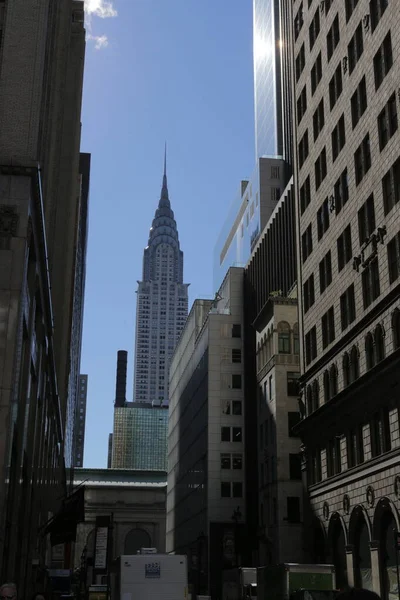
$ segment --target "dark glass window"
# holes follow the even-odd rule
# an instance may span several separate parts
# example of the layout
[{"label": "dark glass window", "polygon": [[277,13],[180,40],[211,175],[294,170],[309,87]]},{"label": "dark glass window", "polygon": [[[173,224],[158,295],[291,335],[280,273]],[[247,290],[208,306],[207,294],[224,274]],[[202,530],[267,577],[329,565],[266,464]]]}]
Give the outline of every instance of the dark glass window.
[{"label": "dark glass window", "polygon": [[365,76],[363,76],[351,99],[352,126],[354,128],[355,128],[365,111],[367,107],[367,98],[366,81]]},{"label": "dark glass window", "polygon": [[321,207],[317,210],[317,231],[318,239],[319,241],[326,232],[329,228],[330,223],[329,210],[329,201],[327,197],[323,202]]},{"label": "dark glass window", "polygon": [[232,363],[241,363],[241,349],[232,349]]},{"label": "dark glass window", "polygon": [[242,442],[242,428],[240,427],[233,427],[232,430],[232,441],[235,442]]},{"label": "dark glass window", "polygon": [[312,252],[313,248],[312,239],[312,227],[311,222],[304,233],[303,232],[302,239],[302,262],[304,263],[307,258],[309,257]]},{"label": "dark glass window", "polygon": [[298,396],[299,394],[300,389],[299,384],[300,373],[298,372],[287,372],[287,392],[288,396]]},{"label": "dark glass window", "polygon": [[301,458],[299,454],[289,454],[289,465],[290,479],[293,480],[301,480],[302,476],[301,469]]},{"label": "dark glass window", "polygon": [[235,338],[240,338],[241,336],[241,325],[239,324],[233,324],[232,327],[232,337]]},{"label": "dark glass window", "polygon": [[400,200],[400,158],[398,158],[392,166],[384,176],[382,180],[383,202],[385,215],[387,215]]},{"label": "dark glass window", "polygon": [[387,103],[381,112],[378,116],[378,129],[380,150],[382,151],[385,147],[398,128],[398,122],[396,102],[396,97],[394,92],[389,99]]},{"label": "dark glass window", "polygon": [[375,86],[376,90],[379,88],[383,80],[391,68],[393,63],[393,59],[391,39],[391,35],[390,30],[384,40],[382,44],[376,54],[373,60],[374,66]]},{"label": "dark glass window", "polygon": [[389,276],[389,280],[390,284],[391,284],[399,278],[400,272],[400,233],[398,233],[387,243],[387,255]]},{"label": "dark glass window", "polygon": [[231,432],[230,427],[221,427],[221,442],[230,442],[231,440]]},{"label": "dark glass window", "polygon": [[242,378],[241,374],[232,374],[232,388],[235,389],[241,389],[242,387]]},{"label": "dark glass window", "polygon": [[287,519],[289,523],[299,523],[301,519],[300,508],[300,497],[293,497],[287,496]]},{"label": "dark glass window", "polygon": [[332,270],[331,253],[330,249],[319,264],[320,288],[321,295],[325,290],[332,282]]},{"label": "dark glass window", "polygon": [[356,185],[358,185],[362,180],[371,167],[371,162],[370,139],[369,134],[367,134],[358,148],[355,153],[354,156],[355,173]]},{"label": "dark glass window", "polygon": [[364,244],[369,238],[374,231],[376,226],[375,217],[374,201],[373,194],[371,194],[359,210],[358,215],[359,241],[360,245]]},{"label": "dark glass window", "polygon": [[310,203],[311,199],[310,182],[310,178],[308,175],[307,177],[300,189],[300,203],[301,213],[303,214],[306,209]]},{"label": "dark glass window", "polygon": [[341,94],[343,89],[342,74],[342,69],[341,62],[339,62],[334,74],[331,79],[329,85],[330,109],[332,110]]},{"label": "dark glass window", "polygon": [[231,469],[231,455],[229,454],[221,454],[221,469]]},{"label": "dark glass window", "polygon": [[233,498],[242,498],[243,494],[243,486],[242,482],[233,482],[232,484]]},{"label": "dark glass window", "polygon": [[349,224],[344,231],[339,237],[337,241],[338,265],[338,271],[340,272],[344,267],[352,258],[352,246],[351,231],[351,227]]},{"label": "dark glass window", "polygon": [[322,317],[321,321],[322,331],[322,345],[324,349],[331,343],[335,340],[335,336],[334,310],[332,306]]},{"label": "dark glass window", "polygon": [[316,60],[311,70],[311,86],[312,94],[313,96],[315,92],[318,86],[318,85],[322,78],[322,58],[321,51],[318,55]]},{"label": "dark glass window", "polygon": [[380,294],[380,288],[379,269],[377,256],[366,266],[362,274],[362,281],[363,299],[364,309],[368,308],[372,302],[378,298]]},{"label": "dark glass window", "polygon": [[328,63],[331,58],[340,40],[339,18],[338,14],[337,14],[328,33],[327,38],[327,53]]},{"label": "dark glass window", "polygon": [[303,297],[304,307],[304,311],[306,314],[315,301],[314,280],[314,274],[311,274],[309,278],[306,281],[303,286]]},{"label": "dark glass window", "polygon": [[334,188],[334,193],[335,211],[338,215],[342,209],[347,202],[349,198],[347,167],[341,174],[335,183]]},{"label": "dark glass window", "polygon": [[371,30],[373,33],[378,24],[388,5],[389,0],[370,0],[369,7],[371,8],[369,9],[371,24]]},{"label": "dark glass window", "polygon": [[362,22],[360,22],[348,46],[348,61],[349,73],[351,74],[360,58],[363,52],[363,39]]},{"label": "dark glass window", "polygon": [[224,498],[230,498],[231,496],[231,486],[230,482],[221,482],[221,497]]},{"label": "dark glass window", "polygon": [[351,284],[340,298],[341,323],[342,331],[348,327],[355,319],[356,315],[355,303],[355,299],[354,284]]}]

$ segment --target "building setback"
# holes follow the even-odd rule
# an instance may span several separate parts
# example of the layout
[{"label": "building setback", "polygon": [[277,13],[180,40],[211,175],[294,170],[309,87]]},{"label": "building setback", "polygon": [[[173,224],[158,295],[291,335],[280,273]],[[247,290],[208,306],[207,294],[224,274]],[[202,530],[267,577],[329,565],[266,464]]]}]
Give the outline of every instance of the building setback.
[{"label": "building setback", "polygon": [[144,251],[142,281],[138,281],[135,350],[134,401],[160,405],[168,405],[168,384],[169,362],[186,320],[188,308],[188,284],[183,284],[183,253],[180,249],[177,227],[168,194],[165,155],[163,181],[160,200],[151,227],[147,246]]},{"label": "building setback", "polygon": [[331,560],[335,563],[338,587],[347,584],[373,589],[385,600],[397,591],[393,530],[400,528],[400,448],[399,410],[400,406],[400,135],[398,130],[400,65],[400,14],[398,1],[328,1],[317,3],[294,0],[293,5],[296,81],[294,89],[297,110],[297,155],[296,186],[298,218],[300,329],[304,344],[301,358],[303,401],[303,419],[296,429],[304,444],[304,464],[310,504],[305,512],[306,532],[304,543],[309,560]]}]

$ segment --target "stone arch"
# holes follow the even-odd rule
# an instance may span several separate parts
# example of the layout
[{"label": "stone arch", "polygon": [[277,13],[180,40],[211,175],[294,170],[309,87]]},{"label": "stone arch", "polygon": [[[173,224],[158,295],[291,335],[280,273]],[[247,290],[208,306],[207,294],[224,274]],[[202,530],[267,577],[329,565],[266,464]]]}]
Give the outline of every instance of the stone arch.
[{"label": "stone arch", "polygon": [[373,522],[373,532],[374,540],[378,542],[379,546],[379,554],[381,585],[381,596],[382,600],[387,600],[394,595],[397,595],[396,558],[396,551],[394,545],[393,530],[399,530],[400,523],[398,511],[393,503],[386,497],[379,499],[374,513]]},{"label": "stone arch", "polygon": [[372,540],[372,529],[370,520],[366,509],[361,505],[356,505],[353,510],[350,517],[349,528],[349,542],[353,545],[354,551],[353,557],[354,559],[354,570],[355,586],[358,588],[368,589],[372,590],[371,554],[369,544]]},{"label": "stone arch", "polygon": [[348,542],[348,538],[347,529],[343,519],[338,512],[332,514],[329,522],[328,531],[328,544],[332,561],[336,570],[337,586],[338,590],[344,588],[347,584],[347,572],[346,549]]},{"label": "stone arch", "polygon": [[147,547],[151,547],[152,543],[150,534],[143,527],[137,527],[132,529],[126,534],[124,544],[124,554],[128,555],[132,555],[137,553],[140,548]]}]

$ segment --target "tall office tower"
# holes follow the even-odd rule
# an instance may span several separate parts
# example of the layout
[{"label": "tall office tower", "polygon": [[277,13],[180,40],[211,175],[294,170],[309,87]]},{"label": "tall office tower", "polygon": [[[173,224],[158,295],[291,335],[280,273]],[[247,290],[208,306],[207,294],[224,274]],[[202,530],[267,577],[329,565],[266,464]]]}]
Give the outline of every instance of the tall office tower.
[{"label": "tall office tower", "polygon": [[[71,369],[80,348],[78,318],[81,312],[74,295],[82,292],[82,278],[79,285],[76,277],[77,257],[84,173],[80,164],[80,121],[85,45],[83,1],[63,0],[54,3],[49,0],[9,0],[0,4],[1,51],[0,56],[0,258],[1,266],[0,305],[3,319],[0,337],[0,369],[1,393],[0,440],[0,569],[3,580],[16,581],[20,596],[25,597],[33,592],[32,586],[45,583],[39,579],[46,571],[47,534],[53,526],[44,528],[49,516],[58,512],[67,491],[64,463],[70,461],[73,438],[68,429],[74,423],[69,408],[75,404],[76,382],[71,380]],[[62,528],[58,530],[58,539],[63,542],[67,533]]]},{"label": "tall office tower", "polygon": [[160,200],[151,227],[147,246],[144,251],[142,281],[138,282],[135,350],[134,401],[168,405],[168,384],[169,362],[186,320],[188,308],[188,284],[183,284],[183,253],[180,249],[177,227],[171,207],[168,193],[165,154],[163,181]]},{"label": "tall office tower", "polygon": [[338,589],[345,584],[372,588],[385,599],[397,592],[393,529],[398,530],[400,486],[400,430],[399,425],[400,367],[400,134],[398,125],[400,66],[400,4],[394,0],[342,0],[318,2],[295,0],[293,6],[295,35],[296,99],[298,109],[297,150],[298,244],[301,250],[299,257],[300,323],[304,346],[301,361],[304,410],[303,419],[295,430],[304,441],[310,509],[306,512],[309,559],[322,563],[329,554],[335,563]]},{"label": "tall office tower", "polygon": [[74,467],[83,467],[84,453],[85,429],[86,415],[87,397],[88,375],[79,375],[78,380],[75,418],[74,431],[74,451],[72,465]]}]

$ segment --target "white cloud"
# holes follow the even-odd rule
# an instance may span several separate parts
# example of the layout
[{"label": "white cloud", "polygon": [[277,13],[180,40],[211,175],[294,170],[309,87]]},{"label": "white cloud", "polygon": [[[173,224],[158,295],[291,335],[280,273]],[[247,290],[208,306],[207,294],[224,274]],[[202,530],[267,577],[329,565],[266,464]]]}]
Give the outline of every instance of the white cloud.
[{"label": "white cloud", "polygon": [[117,12],[113,5],[113,2],[110,0],[85,0],[85,10],[88,15],[93,15],[102,18],[117,17]]},{"label": "white cloud", "polygon": [[96,50],[100,50],[107,47],[109,42],[106,35],[93,35],[92,21],[92,17],[109,18],[116,17],[118,13],[117,12],[113,5],[113,0],[85,0],[85,12],[87,16],[86,22],[87,34],[87,39],[94,42]]},{"label": "white cloud", "polygon": [[91,40],[95,42],[95,50],[99,50],[108,46],[109,42],[107,36],[104,35],[100,36],[94,36],[88,33],[87,38],[89,40]]}]

